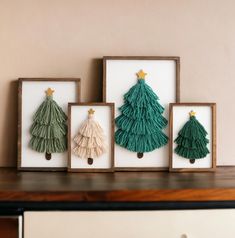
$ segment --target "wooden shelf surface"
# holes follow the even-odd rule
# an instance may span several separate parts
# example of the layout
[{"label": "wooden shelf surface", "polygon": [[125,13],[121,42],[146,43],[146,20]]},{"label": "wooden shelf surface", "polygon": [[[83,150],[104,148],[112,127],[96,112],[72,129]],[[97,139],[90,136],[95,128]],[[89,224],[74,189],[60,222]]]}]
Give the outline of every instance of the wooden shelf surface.
[{"label": "wooden shelf surface", "polygon": [[51,201],[68,202],[147,202],[182,201],[235,201],[235,167],[221,167],[214,173],[179,173],[157,172],[127,172],[105,173],[77,173],[55,172],[19,172],[14,168],[0,168],[0,201],[15,202],[15,201],[26,202],[47,202]]}]

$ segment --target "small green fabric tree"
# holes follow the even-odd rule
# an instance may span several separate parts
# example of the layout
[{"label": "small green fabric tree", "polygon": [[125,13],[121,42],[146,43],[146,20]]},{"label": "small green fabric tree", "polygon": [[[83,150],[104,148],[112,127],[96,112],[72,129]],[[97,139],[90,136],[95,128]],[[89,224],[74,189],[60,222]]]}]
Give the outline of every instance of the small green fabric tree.
[{"label": "small green fabric tree", "polygon": [[30,129],[31,136],[32,136],[29,144],[32,149],[36,151],[41,153],[45,153],[45,158],[50,161],[52,153],[61,153],[67,150],[67,127],[66,123],[67,117],[62,109],[53,99],[53,91],[50,87],[46,92],[46,98],[41,105],[40,105],[33,118],[33,123]]},{"label": "small green fabric tree", "polygon": [[207,132],[201,123],[197,120],[195,116],[195,112],[192,111],[188,114],[190,115],[190,119],[186,122],[182,129],[179,131],[178,136],[174,141],[177,145],[178,146],[174,149],[175,153],[184,158],[189,159],[190,163],[195,163],[196,158],[197,159],[201,159],[207,156],[208,153],[210,153],[206,145],[210,142],[209,141],[206,137],[208,133]]},{"label": "small green fabric tree", "polygon": [[124,96],[124,103],[119,109],[121,113],[115,120],[118,129],[115,133],[115,140],[117,144],[131,151],[137,152],[137,158],[142,158],[144,152],[149,152],[161,147],[167,144],[169,138],[161,131],[166,127],[168,122],[166,118],[163,117],[164,107],[160,105],[158,101],[159,99],[150,86],[146,84],[145,79],[146,74],[141,69],[137,74],[138,81]]}]

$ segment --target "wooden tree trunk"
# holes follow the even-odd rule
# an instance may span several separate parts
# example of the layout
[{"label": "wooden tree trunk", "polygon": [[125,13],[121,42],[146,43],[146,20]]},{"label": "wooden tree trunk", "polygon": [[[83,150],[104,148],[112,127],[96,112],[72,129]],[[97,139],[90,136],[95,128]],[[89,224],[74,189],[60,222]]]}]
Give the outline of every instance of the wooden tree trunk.
[{"label": "wooden tree trunk", "polygon": [[137,156],[139,159],[143,158],[144,154],[142,152],[138,152],[137,155]]},{"label": "wooden tree trunk", "polygon": [[46,151],[45,156],[45,157],[47,160],[51,160],[51,153],[47,153]]},{"label": "wooden tree trunk", "polygon": [[195,159],[190,159],[190,163],[193,164],[195,163]]},{"label": "wooden tree trunk", "polygon": [[93,164],[93,158],[88,158],[88,164],[91,165]]}]

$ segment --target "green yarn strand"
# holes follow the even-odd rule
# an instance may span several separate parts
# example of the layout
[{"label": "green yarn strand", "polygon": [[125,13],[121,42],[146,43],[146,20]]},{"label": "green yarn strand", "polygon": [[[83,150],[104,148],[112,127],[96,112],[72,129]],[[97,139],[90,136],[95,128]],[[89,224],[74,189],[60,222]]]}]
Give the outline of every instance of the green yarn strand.
[{"label": "green yarn strand", "polygon": [[155,106],[150,105],[147,107],[140,107],[136,106],[135,108],[131,106],[131,105],[127,100],[119,109],[122,114],[130,118],[137,119],[141,119],[141,118],[145,119],[149,119],[154,117],[164,112],[164,107],[163,107],[157,102]]},{"label": "green yarn strand", "polygon": [[67,147],[67,140],[63,138],[46,139],[42,138],[35,137],[33,136],[30,141],[30,147],[34,149],[36,151],[42,153],[46,152],[49,153],[61,153],[65,151],[66,151]]},{"label": "green yarn strand", "polygon": [[189,138],[185,138],[181,136],[178,136],[175,140],[174,142],[177,144],[182,146],[182,147],[195,149],[198,148],[202,148],[206,147],[209,142],[208,138],[202,137],[199,139],[194,139],[190,140]]},{"label": "green yarn strand", "polygon": [[138,83],[131,88],[124,96],[124,100],[129,102],[132,106],[133,107],[137,107],[135,106],[142,107],[147,107],[151,105],[154,106],[156,106],[157,101],[159,100],[158,96],[154,93],[150,86],[145,83],[145,80],[138,80]]},{"label": "green yarn strand", "polygon": [[67,118],[66,114],[64,112],[61,107],[59,107],[57,103],[53,100],[51,96],[47,96],[46,100],[42,103],[36,112],[34,116],[34,121],[40,124],[42,124],[46,125],[56,123],[54,122],[62,123],[66,122]]},{"label": "green yarn strand", "polygon": [[45,125],[43,124],[41,125],[35,122],[34,122],[30,130],[31,134],[36,137],[44,138],[45,139],[61,138],[65,136],[66,136],[67,130],[67,125],[65,124],[61,124],[57,122],[50,125]]},{"label": "green yarn strand", "polygon": [[162,115],[158,115],[158,117],[153,117],[150,119],[133,119],[129,118],[122,114],[123,115],[118,116],[115,120],[117,127],[123,130],[134,134],[139,135],[151,134],[159,131],[160,130],[161,130],[167,126],[167,121]]},{"label": "green yarn strand", "polygon": [[177,147],[175,150],[176,153],[181,156],[188,159],[201,159],[205,157],[206,157],[209,152],[210,151],[206,148],[201,148],[193,149],[191,148]]},{"label": "green yarn strand", "polygon": [[123,131],[119,129],[119,130],[116,131],[115,136],[115,140],[117,144],[131,151],[135,152],[139,152],[143,153],[144,152],[150,152],[167,144],[168,142],[168,138],[163,132],[159,131],[158,132],[147,135],[141,135],[131,134],[127,132]]},{"label": "green yarn strand", "polygon": [[180,131],[179,134],[180,135],[183,137],[189,138],[200,139],[201,137],[205,137],[207,134],[206,130],[204,128],[195,117],[196,116],[194,116],[190,118],[190,119],[183,127]]}]

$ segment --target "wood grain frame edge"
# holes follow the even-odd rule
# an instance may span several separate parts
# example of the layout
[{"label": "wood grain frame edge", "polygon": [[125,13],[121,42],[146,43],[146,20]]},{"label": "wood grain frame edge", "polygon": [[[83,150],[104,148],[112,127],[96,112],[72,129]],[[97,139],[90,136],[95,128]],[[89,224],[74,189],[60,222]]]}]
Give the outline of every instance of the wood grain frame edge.
[{"label": "wood grain frame edge", "polygon": [[[103,82],[102,98],[103,102],[107,102],[107,95],[106,91],[107,87],[106,71],[107,67],[107,60],[174,60],[176,65],[176,92],[176,97],[175,99],[176,103],[180,103],[180,57],[178,56],[103,56]],[[168,170],[168,168],[162,167],[156,167],[158,168],[153,167],[149,168],[143,167],[115,167],[115,171],[163,171]]]},{"label": "wood grain frame edge", "polygon": [[169,170],[169,168],[167,167],[115,167],[115,171],[118,172],[164,172]]},{"label": "wood grain frame edge", "polygon": [[[216,103],[212,102],[183,102],[181,103],[170,103],[169,106],[170,110],[169,117],[170,125],[169,129],[170,133],[170,137],[169,156],[169,172],[215,172],[216,168]],[[172,156],[173,150],[173,107],[176,106],[207,106],[211,108],[212,116],[211,121],[212,125],[212,167],[210,168],[173,168],[172,163],[173,165],[173,160]]]},{"label": "wood grain frame edge", "polygon": [[22,151],[21,147],[22,141],[22,135],[21,131],[22,127],[21,128],[22,124],[22,79],[19,79],[18,82],[18,114],[17,126],[18,131],[17,140],[17,169],[20,170],[21,168],[21,161]]},{"label": "wood grain frame edge", "polygon": [[62,78],[49,78],[51,77],[45,78],[35,77],[31,78],[27,78],[21,77],[22,78],[18,78],[18,120],[17,124],[18,128],[17,145],[17,170],[20,171],[46,171],[44,172],[50,171],[54,172],[55,171],[66,171],[67,167],[23,167],[21,166],[22,158],[22,150],[21,146],[22,142],[22,90],[23,82],[40,82],[40,81],[44,82],[48,81],[61,82],[75,82],[76,84],[76,98],[79,103],[81,100],[81,79],[79,78],[74,77]]},{"label": "wood grain frame edge", "polygon": [[[69,161],[68,172],[82,172],[86,173],[93,172],[114,172],[114,103],[108,102],[110,103],[102,102],[81,102],[79,103],[69,103],[68,107],[69,109],[69,132],[68,145],[69,157]],[[76,168],[72,168],[71,165],[71,108],[74,106],[106,106],[110,107],[111,127],[111,167],[106,169],[88,168],[84,169]]]}]

